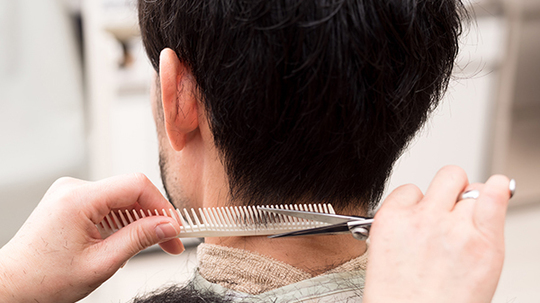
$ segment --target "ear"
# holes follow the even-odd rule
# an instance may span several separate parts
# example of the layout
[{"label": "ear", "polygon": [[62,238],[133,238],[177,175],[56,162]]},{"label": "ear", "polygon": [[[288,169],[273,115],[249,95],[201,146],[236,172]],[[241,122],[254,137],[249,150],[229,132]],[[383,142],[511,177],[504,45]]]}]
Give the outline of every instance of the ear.
[{"label": "ear", "polygon": [[163,110],[165,127],[168,139],[174,150],[181,151],[185,146],[191,133],[199,127],[198,114],[198,104],[197,99],[196,84],[190,70],[185,64],[180,61],[175,52],[171,49],[167,48],[162,51],[160,57],[160,76]]}]

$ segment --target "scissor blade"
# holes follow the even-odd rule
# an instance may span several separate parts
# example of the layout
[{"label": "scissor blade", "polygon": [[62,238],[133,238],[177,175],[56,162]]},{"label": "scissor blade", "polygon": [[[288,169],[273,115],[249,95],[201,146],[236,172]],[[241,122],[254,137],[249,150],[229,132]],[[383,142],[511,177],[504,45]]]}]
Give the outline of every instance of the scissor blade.
[{"label": "scissor blade", "polygon": [[275,238],[288,237],[296,236],[319,235],[323,235],[338,234],[349,233],[350,231],[346,223],[337,224],[328,226],[326,226],[302,230],[290,232],[274,235],[268,236],[268,238]]},{"label": "scissor blade", "polygon": [[328,223],[333,224],[345,223],[352,220],[357,221],[363,219],[371,219],[369,218],[362,217],[356,216],[346,216],[333,214],[321,213],[302,211],[292,210],[278,209],[272,208],[258,207],[258,209],[265,211],[299,218],[309,220]]}]

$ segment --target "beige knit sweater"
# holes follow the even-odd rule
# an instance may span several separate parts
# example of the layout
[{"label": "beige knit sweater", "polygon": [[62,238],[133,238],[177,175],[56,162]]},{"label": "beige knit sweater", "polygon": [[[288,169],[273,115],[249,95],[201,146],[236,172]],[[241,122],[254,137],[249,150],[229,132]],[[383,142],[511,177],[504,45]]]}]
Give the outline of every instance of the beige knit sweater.
[{"label": "beige knit sweater", "polygon": [[[229,289],[250,294],[259,294],[304,280],[315,277],[309,273],[277,260],[255,253],[244,250],[209,244],[201,244],[198,248],[198,253],[199,271],[200,275],[208,281],[222,286]],[[323,275],[341,272],[357,270],[365,270],[367,266],[367,252],[359,257],[351,260],[331,270],[324,273]]]}]

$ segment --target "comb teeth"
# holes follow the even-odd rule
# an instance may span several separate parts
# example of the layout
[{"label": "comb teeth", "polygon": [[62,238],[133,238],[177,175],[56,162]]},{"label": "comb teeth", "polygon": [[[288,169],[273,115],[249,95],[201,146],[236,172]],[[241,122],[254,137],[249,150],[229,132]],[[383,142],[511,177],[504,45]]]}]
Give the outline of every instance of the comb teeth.
[{"label": "comb teeth", "polygon": [[[272,235],[292,231],[325,226],[329,224],[284,215],[271,213],[260,210],[255,206],[232,206],[230,207],[208,208],[199,208],[198,212],[194,209],[187,210],[171,209],[151,212],[151,211],[122,210],[114,211],[107,215],[102,222],[96,225],[103,238],[136,221],[151,216],[165,216],[175,219],[182,227],[178,238],[201,237],[255,236]],[[306,211],[335,214],[331,204],[308,204],[298,205],[272,205],[263,207],[281,209]]]}]

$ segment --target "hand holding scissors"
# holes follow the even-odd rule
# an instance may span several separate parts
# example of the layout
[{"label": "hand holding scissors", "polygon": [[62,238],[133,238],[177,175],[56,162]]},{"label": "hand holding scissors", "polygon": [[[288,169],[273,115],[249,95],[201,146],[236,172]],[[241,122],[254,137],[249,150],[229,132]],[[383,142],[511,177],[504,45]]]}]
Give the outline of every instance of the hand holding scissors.
[{"label": "hand holding scissors", "polygon": [[515,182],[499,175],[491,177],[485,184],[469,184],[464,170],[450,165],[440,170],[432,182],[425,195],[414,185],[407,185],[397,188],[385,201],[374,218],[320,214],[283,210],[267,210],[281,214],[330,223],[331,225],[318,228],[277,235],[279,237],[344,233],[351,233],[356,239],[363,240],[370,234],[368,271],[367,269],[364,303],[383,302],[472,302],[491,302],[501,273],[504,259],[504,221],[508,202],[515,190]]}]

